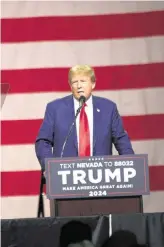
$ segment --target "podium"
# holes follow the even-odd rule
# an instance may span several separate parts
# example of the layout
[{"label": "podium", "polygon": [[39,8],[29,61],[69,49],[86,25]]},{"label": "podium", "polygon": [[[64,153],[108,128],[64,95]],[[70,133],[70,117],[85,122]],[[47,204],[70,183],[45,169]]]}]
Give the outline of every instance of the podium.
[{"label": "podium", "polygon": [[130,213],[143,213],[142,196],[134,196],[132,197],[117,197],[92,199],[66,200],[50,200],[50,216],[54,217],[57,216],[65,217],[70,216],[85,216],[98,215],[105,214],[107,215],[111,214]]},{"label": "podium", "polygon": [[143,208],[142,195],[146,195],[150,193],[149,188],[149,180],[148,157],[145,153],[140,155],[127,155],[115,156],[87,157],[81,158],[77,157],[69,158],[54,158],[46,159],[46,191],[47,197],[50,201],[50,216],[62,216],[66,217],[71,216],[86,216],[106,214],[123,213],[143,213]]}]

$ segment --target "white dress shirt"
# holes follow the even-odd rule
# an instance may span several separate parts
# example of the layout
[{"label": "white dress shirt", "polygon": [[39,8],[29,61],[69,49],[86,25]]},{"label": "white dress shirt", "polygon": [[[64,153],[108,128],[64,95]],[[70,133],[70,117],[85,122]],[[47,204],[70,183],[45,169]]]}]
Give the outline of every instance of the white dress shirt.
[{"label": "white dress shirt", "polygon": [[[88,119],[90,135],[90,143],[91,151],[90,156],[94,155],[93,154],[93,109],[92,96],[90,96],[90,97],[86,102],[85,111],[87,115]],[[79,148],[79,126],[80,112],[76,120],[76,126],[77,134],[78,150]],[[75,115],[76,113],[76,112],[79,107],[79,101],[74,98],[74,105]]]}]

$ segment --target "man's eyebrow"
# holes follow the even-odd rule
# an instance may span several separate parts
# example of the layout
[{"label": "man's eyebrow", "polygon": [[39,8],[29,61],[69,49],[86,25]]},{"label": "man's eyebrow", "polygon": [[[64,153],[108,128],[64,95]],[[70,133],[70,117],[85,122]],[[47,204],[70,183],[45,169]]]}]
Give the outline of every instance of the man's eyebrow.
[{"label": "man's eyebrow", "polygon": [[[74,83],[78,82],[78,80],[73,80],[72,83]],[[83,82],[87,81],[82,79],[79,81]]]}]

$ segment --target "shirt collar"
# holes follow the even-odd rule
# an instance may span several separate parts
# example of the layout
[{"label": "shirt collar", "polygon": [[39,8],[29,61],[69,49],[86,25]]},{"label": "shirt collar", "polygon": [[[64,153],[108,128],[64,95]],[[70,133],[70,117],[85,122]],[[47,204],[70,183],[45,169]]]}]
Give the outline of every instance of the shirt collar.
[{"label": "shirt collar", "polygon": [[[86,103],[88,107],[92,107],[92,94],[87,101],[86,102]],[[76,109],[79,107],[79,102],[73,95],[74,105]]]}]

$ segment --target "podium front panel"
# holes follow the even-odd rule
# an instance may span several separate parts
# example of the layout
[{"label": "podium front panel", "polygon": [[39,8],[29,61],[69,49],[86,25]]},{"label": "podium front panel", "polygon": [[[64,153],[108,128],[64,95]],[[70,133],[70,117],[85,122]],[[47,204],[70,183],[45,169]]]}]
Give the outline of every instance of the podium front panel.
[{"label": "podium front panel", "polygon": [[104,214],[125,213],[142,213],[143,209],[142,196],[136,196],[134,197],[122,197],[98,199],[89,199],[59,200],[50,200],[50,215],[53,216],[59,216],[63,217],[70,216],[87,216]]}]

